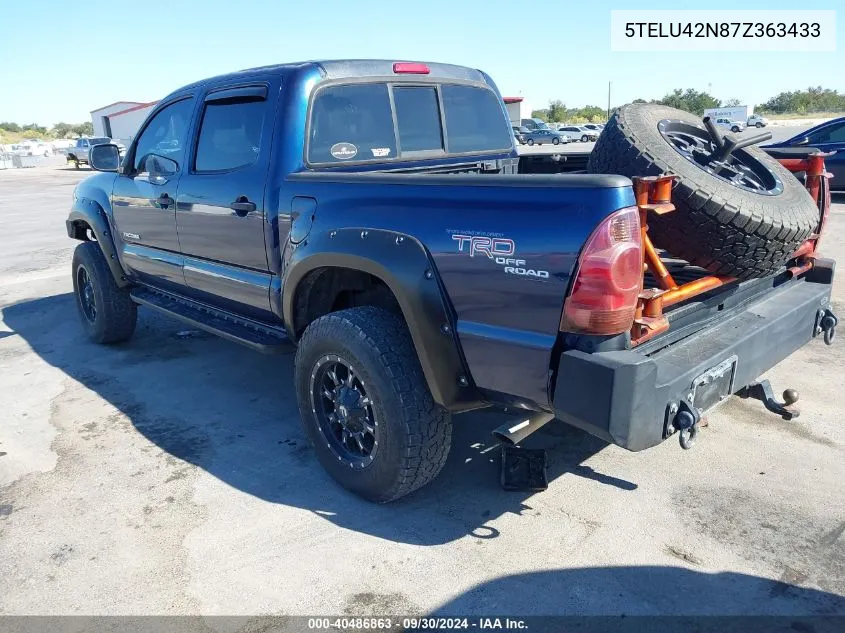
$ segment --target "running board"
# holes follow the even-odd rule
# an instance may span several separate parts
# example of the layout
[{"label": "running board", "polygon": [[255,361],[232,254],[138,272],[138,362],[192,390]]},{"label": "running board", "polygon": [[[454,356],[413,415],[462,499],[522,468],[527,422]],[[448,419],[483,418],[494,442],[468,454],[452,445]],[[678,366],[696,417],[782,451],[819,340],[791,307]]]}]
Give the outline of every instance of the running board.
[{"label": "running board", "polygon": [[290,351],[291,342],[282,328],[276,328],[261,324],[180,296],[156,290],[135,287],[129,295],[134,302],[153,309],[198,328],[234,342],[240,343],[258,351],[269,354]]}]

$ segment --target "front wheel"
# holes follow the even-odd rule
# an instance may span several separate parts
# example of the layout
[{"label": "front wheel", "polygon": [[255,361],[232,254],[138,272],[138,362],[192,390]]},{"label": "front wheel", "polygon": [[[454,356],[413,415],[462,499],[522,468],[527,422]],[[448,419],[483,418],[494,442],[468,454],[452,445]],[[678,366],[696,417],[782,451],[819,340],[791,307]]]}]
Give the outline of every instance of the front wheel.
[{"label": "front wheel", "polygon": [[327,314],[311,323],[300,340],[295,361],[295,384],[303,426],[322,465],[340,485],[369,500],[384,503],[400,498],[430,482],[439,473],[446,461],[451,444],[451,419],[449,413],[433,401],[407,328],[401,317],[382,309],[365,306]]},{"label": "front wheel", "polygon": [[99,246],[96,242],[83,242],[75,248],[72,265],[73,287],[82,326],[89,339],[96,343],[105,344],[121,342],[130,338],[136,328],[137,314],[137,305],[131,300],[128,289],[118,287]]},{"label": "front wheel", "polygon": [[553,142],[554,145],[558,145],[560,142],[561,141],[557,138],[554,138],[552,142]]},{"label": "front wheel", "polygon": [[757,122],[754,127],[761,128],[763,127],[763,124],[761,122]]},{"label": "front wheel", "polygon": [[534,145],[534,141],[533,139],[529,139],[527,142],[527,145],[532,146]]},{"label": "front wheel", "polygon": [[731,129],[731,131],[735,133],[739,133],[740,132],[740,128],[737,126],[733,126]]}]

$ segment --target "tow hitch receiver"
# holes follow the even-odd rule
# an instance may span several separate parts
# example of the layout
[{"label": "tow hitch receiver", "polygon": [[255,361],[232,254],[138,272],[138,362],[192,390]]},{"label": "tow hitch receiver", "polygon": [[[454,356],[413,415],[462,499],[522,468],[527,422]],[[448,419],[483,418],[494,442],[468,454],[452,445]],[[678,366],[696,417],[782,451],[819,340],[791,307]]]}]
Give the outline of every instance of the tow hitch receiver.
[{"label": "tow hitch receiver", "polygon": [[774,396],[770,382],[767,380],[763,380],[751,384],[740,390],[737,395],[743,398],[752,398],[760,400],[768,410],[779,415],[785,420],[790,420],[799,416],[800,412],[796,409],[789,409],[789,407],[799,400],[799,395],[797,391],[793,389],[786,389],[783,393],[783,402],[778,401]]}]

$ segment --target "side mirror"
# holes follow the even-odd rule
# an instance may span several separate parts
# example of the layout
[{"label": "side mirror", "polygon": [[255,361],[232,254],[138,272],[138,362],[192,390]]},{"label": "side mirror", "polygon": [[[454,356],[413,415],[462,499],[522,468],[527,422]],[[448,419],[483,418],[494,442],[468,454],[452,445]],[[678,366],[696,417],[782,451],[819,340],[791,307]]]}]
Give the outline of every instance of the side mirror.
[{"label": "side mirror", "polygon": [[105,172],[116,172],[120,163],[119,148],[113,144],[101,144],[92,146],[89,151],[89,164],[92,169]]},{"label": "side mirror", "polygon": [[809,137],[805,136],[796,142],[796,145],[805,145],[809,144],[810,141]]}]

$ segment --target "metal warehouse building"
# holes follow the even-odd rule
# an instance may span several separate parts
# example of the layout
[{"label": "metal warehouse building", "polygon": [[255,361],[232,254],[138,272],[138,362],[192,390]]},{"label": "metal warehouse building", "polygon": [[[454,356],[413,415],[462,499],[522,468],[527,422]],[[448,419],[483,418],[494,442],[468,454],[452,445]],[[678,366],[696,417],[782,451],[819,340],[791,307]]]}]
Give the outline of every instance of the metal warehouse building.
[{"label": "metal warehouse building", "polygon": [[506,106],[507,112],[512,125],[520,125],[522,119],[531,118],[531,108],[527,101],[525,101],[523,97],[504,97],[503,100]]},{"label": "metal warehouse building", "polygon": [[121,142],[128,146],[134,137],[141,125],[158,101],[146,103],[126,101],[119,101],[97,109],[91,112],[91,116],[95,137],[105,136]]}]

